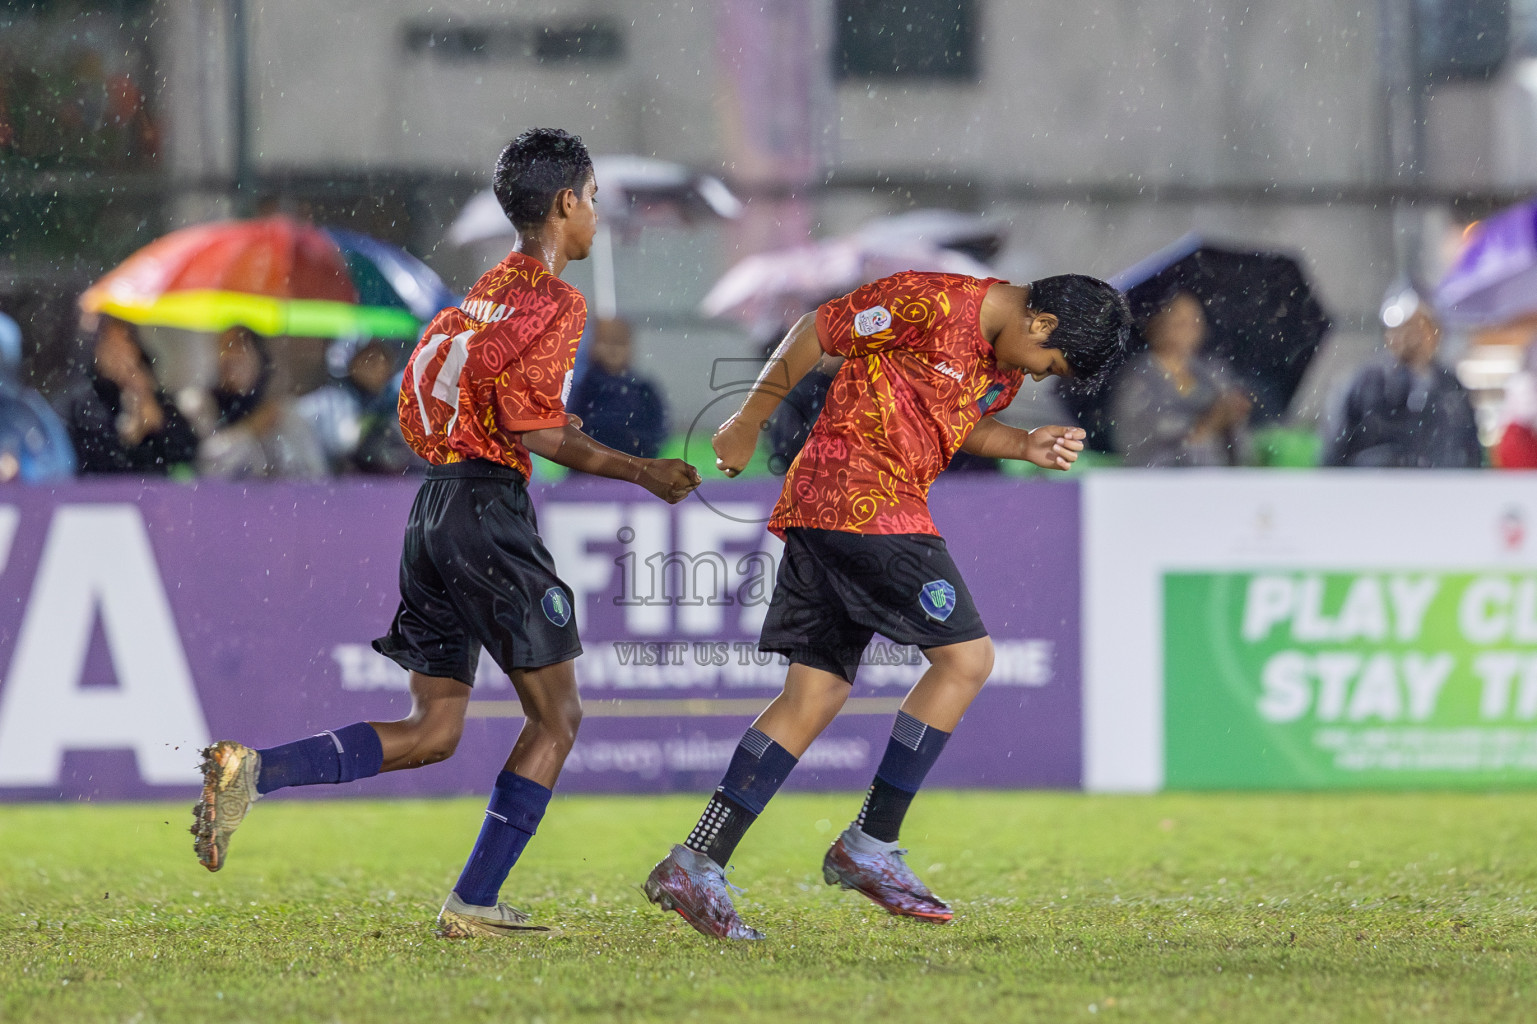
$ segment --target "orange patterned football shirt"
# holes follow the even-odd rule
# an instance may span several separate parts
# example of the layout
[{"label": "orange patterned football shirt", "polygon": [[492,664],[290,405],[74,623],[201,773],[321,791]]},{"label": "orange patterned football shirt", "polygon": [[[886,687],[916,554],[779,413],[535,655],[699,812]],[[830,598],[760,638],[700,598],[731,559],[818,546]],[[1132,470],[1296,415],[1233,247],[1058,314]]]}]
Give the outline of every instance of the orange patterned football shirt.
[{"label": "orange patterned football shirt", "polygon": [[1024,381],[1022,371],[1001,371],[979,325],[980,308],[987,289],[999,280],[908,270],[870,284],[818,308],[815,328],[824,351],[846,357],[829,390],[824,408],[789,471],[768,528],[782,538],[785,528],[800,527],[872,534],[938,534],[926,505],[929,488],[983,416],[1007,407]]},{"label": "orange patterned football shirt", "polygon": [[586,320],[586,302],[579,291],[549,272],[541,262],[515,251],[476,282],[461,306],[441,310],[432,320],[406,366],[397,408],[403,435],[413,450],[434,465],[478,457],[517,469],[527,479],[532,471],[529,453],[519,440],[520,432],[564,425],[567,421],[564,404],[569,393],[576,352]]}]

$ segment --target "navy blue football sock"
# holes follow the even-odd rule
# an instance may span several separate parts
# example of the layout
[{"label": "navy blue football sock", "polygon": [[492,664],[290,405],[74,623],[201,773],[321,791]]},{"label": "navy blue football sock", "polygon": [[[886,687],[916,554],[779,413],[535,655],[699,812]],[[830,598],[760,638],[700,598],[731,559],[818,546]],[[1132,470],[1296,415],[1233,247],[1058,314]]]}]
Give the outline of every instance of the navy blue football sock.
[{"label": "navy blue football sock", "polygon": [[751,728],[743,737],[733,755],[722,781],[684,845],[688,848],[704,854],[723,869],[746,832],[797,764],[799,760],[761,731]]},{"label": "navy blue football sock", "polygon": [[867,835],[884,842],[896,842],[902,822],[916,793],[921,787],[928,772],[940,755],[950,734],[927,725],[908,713],[899,711],[884,755],[856,823]]},{"label": "navy blue football sock", "polygon": [[285,787],[348,782],[379,775],[383,759],[382,745],[377,731],[365,721],[334,731],[329,731],[298,741],[258,751],[262,761],[256,789],[263,794]]},{"label": "navy blue football sock", "polygon": [[496,906],[503,883],[536,830],[553,795],[550,789],[504,769],[497,777],[479,836],[454,890],[464,902],[474,906]]}]

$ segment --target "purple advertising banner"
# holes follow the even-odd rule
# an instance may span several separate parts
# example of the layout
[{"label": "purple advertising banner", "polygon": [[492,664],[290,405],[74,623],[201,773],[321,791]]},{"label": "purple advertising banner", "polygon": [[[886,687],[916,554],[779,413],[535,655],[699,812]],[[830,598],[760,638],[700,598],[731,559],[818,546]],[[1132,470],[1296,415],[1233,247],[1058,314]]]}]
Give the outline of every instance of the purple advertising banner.
[{"label": "purple advertising banner", "polygon": [[[11,488],[0,502],[0,800],[146,799],[192,793],[198,748],[223,737],[262,747],[361,720],[397,719],[409,711],[406,673],[369,647],[395,612],[400,542],[415,483],[344,481],[328,484],[80,483],[64,488]],[[706,791],[714,786],[745,726],[780,689],[785,665],[755,649],[781,547],[762,526],[777,495],[777,481],[713,481],[675,508],[628,485],[585,479],[534,488],[540,528],[562,577],[574,590],[585,652],[576,665],[587,716],[559,787],[564,792]],[[994,672],[929,779],[939,786],[1077,787],[1081,776],[1078,486],[1072,483],[956,478],[936,483],[930,505],[998,648]],[[867,785],[884,748],[895,707],[924,666],[918,652],[876,638],[865,658],[847,708],[804,757],[788,785],[804,789],[858,789]],[[450,761],[345,787],[294,791],[309,796],[483,794],[503,762],[522,720],[509,680],[483,657],[463,741]]]}]

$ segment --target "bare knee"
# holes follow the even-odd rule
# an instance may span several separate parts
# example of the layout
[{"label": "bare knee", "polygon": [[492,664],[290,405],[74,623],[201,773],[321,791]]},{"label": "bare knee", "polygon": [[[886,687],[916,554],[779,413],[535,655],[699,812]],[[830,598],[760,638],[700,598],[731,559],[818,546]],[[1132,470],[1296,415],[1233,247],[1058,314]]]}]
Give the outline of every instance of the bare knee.
[{"label": "bare knee", "polygon": [[462,735],[462,725],[456,724],[449,727],[440,727],[428,733],[419,744],[417,748],[421,763],[426,764],[439,763],[453,756]]},{"label": "bare knee", "polygon": [[583,709],[579,697],[572,693],[570,698],[529,714],[529,724],[537,729],[540,736],[564,758],[572,750],[583,716]]},{"label": "bare knee", "polygon": [[445,716],[425,716],[411,719],[409,734],[410,750],[409,759],[412,764],[421,765],[438,763],[448,759],[455,753],[462,734],[463,724],[461,720]]},{"label": "bare knee", "polygon": [[941,648],[942,653],[932,659],[935,666],[941,668],[955,684],[966,686],[975,691],[980,691],[991,673],[995,658],[995,649],[990,637],[983,637],[977,640]]}]

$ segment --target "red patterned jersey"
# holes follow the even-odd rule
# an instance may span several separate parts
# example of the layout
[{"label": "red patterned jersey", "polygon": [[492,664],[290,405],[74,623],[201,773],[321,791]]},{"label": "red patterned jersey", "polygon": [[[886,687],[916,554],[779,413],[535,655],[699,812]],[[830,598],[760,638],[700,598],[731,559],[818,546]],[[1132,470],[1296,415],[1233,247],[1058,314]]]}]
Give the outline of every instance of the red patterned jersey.
[{"label": "red patterned jersey", "polygon": [[530,477],[530,455],[519,439],[520,432],[563,425],[567,422],[564,405],[569,392],[576,351],[585,325],[586,303],[580,292],[555,276],[536,259],[514,252],[479,279],[461,305],[440,311],[432,320],[406,365],[398,406],[401,428],[409,446],[432,464],[446,464],[477,457],[509,466]]},{"label": "red patterned jersey", "polygon": [[830,388],[824,408],[789,472],[768,527],[780,536],[790,526],[875,534],[916,533],[938,535],[926,505],[929,488],[983,416],[1007,407],[1024,381],[1022,371],[999,371],[992,347],[980,333],[980,307],[987,290],[997,280],[907,271],[877,281],[818,308],[816,326],[823,350],[846,358]]}]

